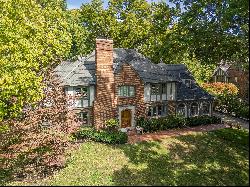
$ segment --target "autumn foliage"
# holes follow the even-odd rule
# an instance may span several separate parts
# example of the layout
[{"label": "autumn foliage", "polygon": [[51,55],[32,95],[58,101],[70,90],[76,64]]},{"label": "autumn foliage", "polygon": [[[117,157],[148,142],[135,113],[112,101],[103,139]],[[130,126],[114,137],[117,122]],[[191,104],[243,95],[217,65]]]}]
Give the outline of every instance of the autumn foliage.
[{"label": "autumn foliage", "polygon": [[42,100],[32,105],[26,106],[19,118],[6,120],[0,123],[0,169],[11,177],[20,178],[38,175],[45,176],[55,169],[63,166],[65,162],[64,157],[65,150],[69,147],[70,143],[69,135],[74,132],[79,128],[79,124],[73,112],[69,108],[69,104],[60,83],[52,71],[45,76],[43,82],[44,86],[43,90],[44,96]]},{"label": "autumn foliage", "polygon": [[237,117],[249,118],[249,105],[241,99],[239,97],[239,91],[237,87],[234,84],[230,83],[225,83],[217,82],[215,83],[205,83],[201,85],[202,87],[210,93],[215,96],[214,106],[214,110],[230,114]]},{"label": "autumn foliage", "polygon": [[210,93],[215,96],[227,94],[237,95],[239,91],[237,87],[234,84],[230,83],[214,82],[216,83],[205,83],[201,84],[202,89],[203,88]]}]

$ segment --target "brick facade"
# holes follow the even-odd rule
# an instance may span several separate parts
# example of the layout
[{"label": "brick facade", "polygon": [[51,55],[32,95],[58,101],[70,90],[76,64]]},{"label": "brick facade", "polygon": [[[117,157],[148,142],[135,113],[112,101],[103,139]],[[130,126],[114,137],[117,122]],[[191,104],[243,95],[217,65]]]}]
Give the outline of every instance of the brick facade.
[{"label": "brick facade", "polygon": [[[229,80],[229,82],[234,84],[238,87],[239,91],[239,96],[243,99],[249,99],[249,72],[237,70],[236,68],[230,67],[228,70],[228,74],[230,75]],[[235,77],[237,77],[237,81],[236,82]]]},{"label": "brick facade", "polygon": [[[147,117],[148,113],[149,106],[167,106],[167,115],[175,114],[178,103],[176,100],[170,101],[144,101],[144,83],[139,76],[132,66],[124,62],[119,72],[114,73],[113,66],[113,40],[96,39],[96,54],[95,58],[96,66],[96,86],[95,97],[93,107],[93,122],[94,126],[98,129],[104,127],[105,121],[114,118],[121,120],[121,114],[123,110],[127,109],[132,111],[132,126],[136,126],[136,119],[140,117]],[[134,86],[135,90],[135,96],[119,96],[119,86]]]},{"label": "brick facade", "polygon": [[[126,64],[125,63],[122,67],[121,72],[117,73],[115,76],[115,97],[116,105],[117,107],[122,106],[135,106],[135,116],[137,117],[144,116],[145,118],[146,112],[146,106],[144,102],[144,85],[143,83],[137,74],[132,68],[130,65]],[[118,97],[118,87],[123,85],[134,86],[135,86],[135,96],[133,97]],[[116,116],[119,116],[118,111],[117,109],[116,112]]]},{"label": "brick facade", "polygon": [[176,113],[176,102],[174,101],[169,101],[167,102],[168,108],[168,113],[166,114],[171,115],[172,115]]},{"label": "brick facade", "polygon": [[[105,125],[105,121],[111,118],[118,118],[119,114],[118,107],[135,106],[135,116],[137,117],[146,115],[146,106],[144,102],[144,85],[135,71],[128,64],[124,64],[120,73],[114,74],[113,69],[113,44],[111,40],[96,40],[96,91],[93,109],[93,121],[97,129],[101,128]],[[135,97],[118,97],[118,88],[123,85],[135,86]]]}]

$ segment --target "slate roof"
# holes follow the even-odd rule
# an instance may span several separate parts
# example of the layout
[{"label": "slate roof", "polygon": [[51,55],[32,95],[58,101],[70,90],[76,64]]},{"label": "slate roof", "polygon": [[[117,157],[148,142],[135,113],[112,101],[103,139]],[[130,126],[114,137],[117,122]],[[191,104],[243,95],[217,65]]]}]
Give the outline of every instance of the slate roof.
[{"label": "slate roof", "polygon": [[229,64],[219,64],[221,65],[217,67],[214,71],[212,76],[214,76],[217,72],[219,69],[223,70],[227,76],[229,76],[227,70],[232,66]]},{"label": "slate roof", "polygon": [[93,51],[91,54],[86,57],[79,57],[78,60],[74,61],[65,61],[60,64],[55,68],[55,72],[60,78],[63,82],[62,85],[79,86],[79,85],[86,86],[91,84],[95,84],[95,68],[96,70],[95,61],[95,54]]},{"label": "slate roof", "polygon": [[[114,74],[120,72],[122,65],[126,63],[131,65],[131,66],[138,74],[141,79],[144,83],[154,83],[175,82],[179,83],[177,95],[177,100],[182,99],[211,99],[212,97],[203,90],[196,84],[193,85],[193,89],[187,88],[185,84],[182,83],[182,79],[191,79],[195,82],[193,77],[184,64],[163,64],[165,63],[154,64],[148,59],[134,49],[113,48],[113,64]],[[95,69],[96,69],[95,60],[95,50],[91,54],[85,57],[80,57],[74,61],[65,61],[55,68],[55,71],[59,76],[63,82],[63,85],[76,86],[80,85],[85,86],[93,84],[96,84]]]},{"label": "slate roof", "polygon": [[194,83],[192,83],[192,89],[188,88],[185,84],[181,83],[179,83],[177,91],[177,95],[176,100],[212,100],[214,97],[207,92],[196,84]]}]

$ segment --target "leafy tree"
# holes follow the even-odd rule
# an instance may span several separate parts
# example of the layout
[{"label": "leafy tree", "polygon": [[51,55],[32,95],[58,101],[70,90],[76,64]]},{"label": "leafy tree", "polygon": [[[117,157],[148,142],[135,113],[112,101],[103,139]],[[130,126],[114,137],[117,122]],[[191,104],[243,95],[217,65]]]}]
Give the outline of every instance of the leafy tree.
[{"label": "leafy tree", "polygon": [[88,46],[89,43],[87,39],[88,39],[89,33],[83,25],[80,18],[81,15],[79,10],[78,9],[75,9],[67,11],[67,21],[69,25],[69,32],[70,32],[72,37],[72,41],[70,53],[68,57],[72,59],[78,56],[78,55],[83,56],[89,53],[90,51],[89,47]]},{"label": "leafy tree", "polygon": [[222,60],[228,60],[245,67],[249,67],[248,48],[249,37],[248,39],[249,28],[248,24],[249,20],[249,2],[242,0],[188,0],[190,1],[182,0],[172,0],[178,5],[182,5],[182,13],[179,14],[179,19],[178,24],[180,29],[186,33],[185,35],[186,47],[190,54],[194,54],[203,63],[218,63]]},{"label": "leafy tree", "polygon": [[42,96],[42,90],[43,88],[41,82],[47,67],[52,62],[59,62],[61,58],[68,55],[71,44],[71,36],[68,31],[68,25],[65,13],[61,6],[51,6],[52,1],[16,0],[8,0],[4,1],[0,1],[0,55],[0,67],[0,120],[17,117],[25,105],[38,101]]},{"label": "leafy tree", "polygon": [[77,129],[79,128],[79,124],[76,119],[72,110],[67,106],[71,105],[65,96],[64,91],[57,76],[53,72],[48,70],[42,81],[45,86],[43,90],[43,98],[30,107],[26,107],[22,114],[22,118],[16,119],[10,119],[0,122],[0,141],[0,152],[1,156],[0,163],[0,169],[2,173],[8,174],[10,178],[42,176],[43,177],[59,167],[59,168],[63,166],[65,162],[64,156],[65,150],[69,147],[70,143],[69,135]]}]

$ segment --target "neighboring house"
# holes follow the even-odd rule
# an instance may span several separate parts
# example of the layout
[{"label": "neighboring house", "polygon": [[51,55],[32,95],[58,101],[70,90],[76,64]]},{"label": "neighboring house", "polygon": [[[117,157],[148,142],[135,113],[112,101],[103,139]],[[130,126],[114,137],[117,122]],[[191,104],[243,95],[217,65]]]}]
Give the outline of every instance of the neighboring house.
[{"label": "neighboring house", "polygon": [[249,72],[247,71],[243,71],[242,69],[234,67],[234,66],[229,64],[222,61],[218,67],[215,70],[212,76],[211,81],[212,82],[217,82],[232,83],[236,85],[239,90],[239,96],[243,99],[249,101]]},{"label": "neighboring house", "polygon": [[98,128],[102,127],[107,119],[114,118],[119,119],[120,127],[136,127],[136,119],[140,117],[154,117],[165,116],[171,114],[180,114],[185,116],[212,115],[212,107],[213,97],[197,85],[193,77],[184,64],[163,64],[165,63],[154,64],[147,58],[133,49],[113,48],[113,41],[104,39],[96,39],[96,50],[89,55],[72,62],[70,61],[64,61],[55,69],[57,74],[62,78],[65,91],[68,96],[80,95],[81,97],[74,103],[73,110],[75,110],[83,124],[94,125]]}]

